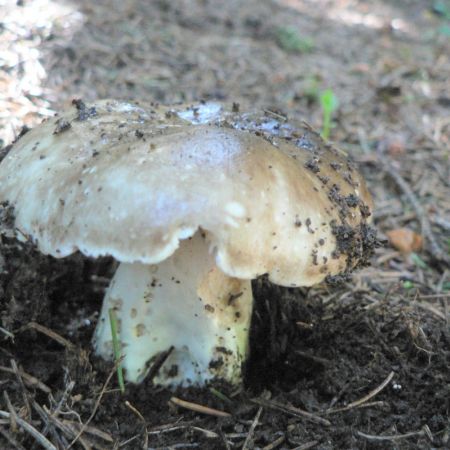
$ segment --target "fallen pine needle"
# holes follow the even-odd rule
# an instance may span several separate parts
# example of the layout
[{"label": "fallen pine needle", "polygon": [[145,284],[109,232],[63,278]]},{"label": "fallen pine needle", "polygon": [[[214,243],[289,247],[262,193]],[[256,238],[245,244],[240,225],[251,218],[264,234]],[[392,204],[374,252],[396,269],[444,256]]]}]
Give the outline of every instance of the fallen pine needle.
[{"label": "fallen pine needle", "polygon": [[75,348],[75,345],[57,333],[50,329],[46,327],[35,322],[29,322],[28,324],[19,329],[20,332],[24,331],[28,329],[33,329],[49,337],[63,346],[67,348]]},{"label": "fallen pine needle", "polygon": [[148,448],[148,433],[146,421],[145,419],[138,409],[133,406],[129,401],[125,401],[125,405],[139,418],[143,425],[143,431],[144,438],[142,448],[145,450]]},{"label": "fallen pine needle", "polygon": [[[31,425],[20,417],[15,418],[17,424],[38,441],[40,445],[41,445],[47,450],[58,450],[50,441]],[[10,419],[11,417],[10,413],[0,410],[0,416],[5,418]]]},{"label": "fallen pine needle", "polygon": [[288,405],[285,405],[272,401],[260,399],[252,399],[251,402],[255,403],[261,406],[277,410],[292,415],[292,416],[304,418],[309,420],[314,421],[326,426],[331,426],[331,422],[328,420],[309,412],[303,410],[299,408]]},{"label": "fallen pine needle", "polygon": [[[84,432],[97,438],[99,438],[111,443],[115,442],[111,435],[97,428],[89,426],[85,426]],[[78,422],[66,420],[63,420],[62,423],[63,425],[67,426],[73,430],[78,433],[80,429],[83,426],[78,423]]]},{"label": "fallen pine needle", "polygon": [[365,403],[383,390],[387,386],[394,376],[393,370],[384,381],[376,388],[360,399],[351,403],[344,407],[332,409],[327,410],[326,413],[329,414],[345,411],[358,407]]},{"label": "fallen pine needle", "polygon": [[[23,379],[25,384],[26,384],[31,387],[36,387],[46,393],[50,393],[51,392],[50,388],[35,377],[27,373],[20,369],[19,368],[19,373],[20,375]],[[14,370],[10,368],[4,366],[0,366],[0,371],[6,372],[8,373],[15,374]]]},{"label": "fallen pine needle", "polygon": [[10,413],[10,425],[11,431],[15,434],[17,431],[17,422],[16,417],[17,419],[17,414],[9,398],[9,396],[6,390],[3,393],[4,399]]},{"label": "fallen pine needle", "polygon": [[13,436],[10,435],[7,431],[2,429],[2,427],[0,427],[0,435],[4,437],[13,447],[16,450],[26,450],[23,446],[16,441]]},{"label": "fallen pine needle", "polygon": [[411,187],[405,179],[400,175],[399,171],[392,166],[383,155],[380,148],[378,150],[378,159],[384,170],[403,192],[414,210],[421,226],[421,231],[429,245],[430,252],[433,258],[443,263],[447,266],[450,264],[449,257],[444,249],[442,249],[436,238],[431,226],[427,213]]},{"label": "fallen pine needle", "polygon": [[119,360],[112,369],[107,378],[97,399],[92,412],[88,419],[82,426],[78,433],[69,445],[65,450],[69,450],[77,441],[80,437],[85,431],[88,426],[95,416],[104,394],[110,381],[116,370],[117,366],[121,361]]},{"label": "fallen pine needle", "polygon": [[4,328],[0,326],[0,332],[1,332],[6,335],[6,337],[12,340],[13,342],[14,340],[14,334]]},{"label": "fallen pine needle", "polygon": [[318,445],[319,443],[319,441],[315,440],[316,441],[312,441],[306,442],[306,443],[294,448],[293,450],[308,450]]},{"label": "fallen pine needle", "polygon": [[450,298],[450,293],[438,293],[436,294],[430,294],[426,295],[420,294],[419,293],[418,300],[427,299],[433,299],[446,298]]},{"label": "fallen pine needle", "polygon": [[441,319],[445,321],[446,321],[446,315],[434,306],[427,302],[422,302],[414,301],[412,304],[424,310],[426,310],[434,314]]},{"label": "fallen pine needle", "polygon": [[[47,408],[41,406],[34,401],[33,400],[34,407],[37,412],[46,425],[46,429],[43,430],[43,434],[48,429],[50,424],[55,428],[59,429],[66,438],[71,439],[76,435],[78,430],[73,430],[69,427],[63,424],[59,419],[48,412]],[[92,450],[92,446],[86,441],[84,437],[80,437],[78,441],[84,450]]]},{"label": "fallen pine needle", "polygon": [[259,422],[259,421],[263,408],[264,407],[260,406],[254,419],[250,427],[249,431],[247,435],[244,443],[242,447],[242,450],[248,450],[250,447],[250,443],[253,437],[255,429]]},{"label": "fallen pine needle", "polygon": [[183,408],[203,414],[219,417],[230,417],[232,414],[212,408],[211,408],[198,404],[190,402],[180,399],[176,397],[172,397],[170,400],[172,403]]},{"label": "fallen pine needle", "polygon": [[280,445],[285,441],[285,436],[283,435],[271,443],[261,449],[264,450],[272,450],[279,446]]},{"label": "fallen pine needle", "polygon": [[362,437],[369,440],[376,441],[390,441],[395,440],[404,439],[416,436],[422,436],[426,434],[423,430],[415,432],[411,432],[399,435],[381,435],[379,436],[375,435],[371,435],[358,431],[356,432],[358,436]]},{"label": "fallen pine needle", "polygon": [[207,438],[218,438],[221,436],[220,435],[210,430],[204,429],[200,427],[195,426],[188,424],[177,426],[176,426],[172,424],[171,423],[170,428],[162,428],[159,430],[154,429],[150,431],[148,431],[148,435],[152,435],[172,432],[180,430],[185,430],[185,429],[197,431],[201,433]]}]

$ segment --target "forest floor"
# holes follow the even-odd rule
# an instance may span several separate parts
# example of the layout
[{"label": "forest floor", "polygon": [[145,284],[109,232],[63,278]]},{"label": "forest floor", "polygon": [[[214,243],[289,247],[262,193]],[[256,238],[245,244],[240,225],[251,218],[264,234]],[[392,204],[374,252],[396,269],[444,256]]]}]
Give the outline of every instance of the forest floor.
[{"label": "forest floor", "polygon": [[[243,108],[267,109],[303,119],[320,131],[323,118],[320,97],[327,88],[339,99],[329,139],[351,155],[365,175],[375,203],[374,223],[386,245],[376,250],[371,266],[355,273],[352,281],[334,288],[323,285],[309,289],[289,289],[271,285],[262,278],[254,283],[255,305],[251,339],[252,354],[243,388],[217,384],[201,389],[180,389],[174,392],[146,383],[126,386],[125,396],[119,392],[113,366],[92,356],[91,339],[112,267],[109,258],[94,262],[78,254],[59,260],[42,255],[31,246],[3,237],[0,245],[0,449],[70,448],[79,449],[361,449],[450,449],[450,37],[450,3],[446,1],[406,0],[227,0],[119,0],[100,1],[0,0],[0,148],[14,140],[24,125],[33,126],[79,97],[86,101],[107,97],[168,103],[210,99],[241,103]],[[177,405],[172,396],[212,409],[202,413]]]}]

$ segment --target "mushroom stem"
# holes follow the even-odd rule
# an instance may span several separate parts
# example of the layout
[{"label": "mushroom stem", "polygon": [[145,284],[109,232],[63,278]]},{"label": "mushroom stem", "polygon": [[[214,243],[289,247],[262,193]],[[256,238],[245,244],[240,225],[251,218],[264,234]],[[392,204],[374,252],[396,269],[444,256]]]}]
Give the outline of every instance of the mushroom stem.
[{"label": "mushroom stem", "polygon": [[115,308],[126,376],[129,381],[137,383],[143,380],[159,355],[174,347],[153,380],[156,384],[170,386],[202,385],[212,378],[221,378],[233,383],[240,383],[242,375],[242,364],[246,360],[248,351],[248,339],[253,300],[250,281],[231,278],[218,269],[210,252],[204,235],[198,233],[191,238],[181,241],[179,249],[169,258],[156,265],[133,264],[121,263],[106,293],[94,340],[96,353],[107,359],[112,359],[112,338],[108,315],[109,308]]}]

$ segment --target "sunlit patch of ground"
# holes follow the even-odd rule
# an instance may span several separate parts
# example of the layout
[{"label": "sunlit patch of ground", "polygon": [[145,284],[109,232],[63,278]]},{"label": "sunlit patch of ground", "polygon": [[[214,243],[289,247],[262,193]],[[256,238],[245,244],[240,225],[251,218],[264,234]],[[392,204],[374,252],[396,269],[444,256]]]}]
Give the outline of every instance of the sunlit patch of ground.
[{"label": "sunlit patch of ground", "polygon": [[33,0],[25,2],[22,6],[18,1],[8,0],[2,0],[0,5],[0,143],[9,143],[16,137],[23,125],[31,126],[35,124],[42,118],[53,114],[51,107],[51,101],[54,97],[53,92],[44,87],[48,74],[42,63],[43,56],[41,48],[43,42],[53,39],[56,31],[59,39],[65,39],[69,41],[74,32],[79,29],[82,22],[82,15],[69,3],[57,2],[50,0]]}]

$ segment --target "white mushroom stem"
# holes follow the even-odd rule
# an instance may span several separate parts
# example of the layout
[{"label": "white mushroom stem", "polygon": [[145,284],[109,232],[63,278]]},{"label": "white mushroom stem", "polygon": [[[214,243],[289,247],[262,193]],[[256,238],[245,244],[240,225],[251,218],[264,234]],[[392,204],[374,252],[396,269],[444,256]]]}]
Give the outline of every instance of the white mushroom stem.
[{"label": "white mushroom stem", "polygon": [[94,341],[96,353],[107,359],[113,358],[111,329],[109,319],[109,309],[114,308],[118,320],[119,338],[122,346],[123,366],[126,370],[126,379],[136,383],[142,381],[159,355],[173,347],[172,351],[153,380],[157,384],[171,386],[201,385],[213,378],[224,379],[232,383],[240,383],[242,374],[242,364],[246,360],[248,351],[248,339],[253,300],[250,281],[231,278],[218,269],[204,237],[198,232],[194,237],[182,241],[178,250],[169,258],[157,265],[131,264],[120,264],[105,297]]}]

